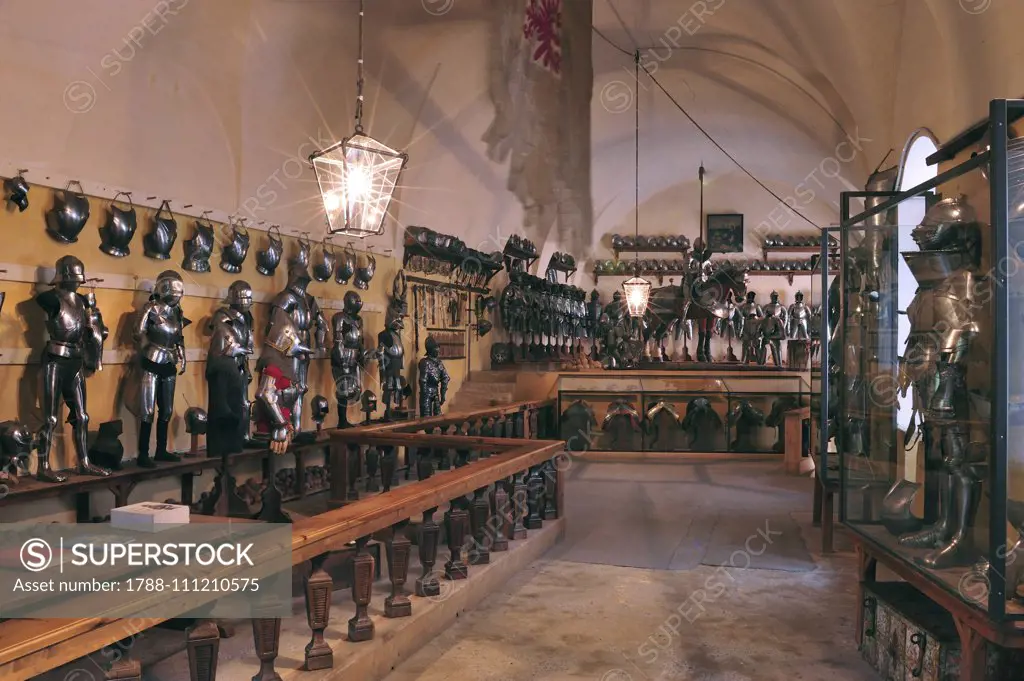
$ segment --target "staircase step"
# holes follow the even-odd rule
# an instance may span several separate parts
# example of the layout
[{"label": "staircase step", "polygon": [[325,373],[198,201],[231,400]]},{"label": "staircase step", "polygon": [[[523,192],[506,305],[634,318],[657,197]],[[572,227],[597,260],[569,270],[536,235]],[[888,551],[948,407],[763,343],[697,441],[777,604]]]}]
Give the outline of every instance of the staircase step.
[{"label": "staircase step", "polygon": [[470,372],[467,383],[510,383],[514,384],[516,381],[516,376],[515,372],[498,370],[476,370]]}]

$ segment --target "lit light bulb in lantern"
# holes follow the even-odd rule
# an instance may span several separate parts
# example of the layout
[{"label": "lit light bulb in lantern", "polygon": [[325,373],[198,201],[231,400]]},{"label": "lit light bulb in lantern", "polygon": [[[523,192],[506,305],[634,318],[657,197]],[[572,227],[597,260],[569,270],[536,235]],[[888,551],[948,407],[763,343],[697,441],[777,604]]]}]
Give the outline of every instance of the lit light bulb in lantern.
[{"label": "lit light bulb in lantern", "polygon": [[324,203],[326,211],[333,214],[341,208],[342,200],[339,192],[332,192],[324,195]]},{"label": "lit light bulb in lantern", "polygon": [[349,167],[347,176],[348,184],[348,192],[352,202],[360,202],[371,198],[372,190],[372,181],[369,169],[364,166],[355,165]]},{"label": "lit light bulb in lantern", "polygon": [[628,312],[631,317],[643,317],[647,309],[650,295],[651,286],[650,282],[638,276],[634,276],[623,283],[623,288],[625,295]]}]

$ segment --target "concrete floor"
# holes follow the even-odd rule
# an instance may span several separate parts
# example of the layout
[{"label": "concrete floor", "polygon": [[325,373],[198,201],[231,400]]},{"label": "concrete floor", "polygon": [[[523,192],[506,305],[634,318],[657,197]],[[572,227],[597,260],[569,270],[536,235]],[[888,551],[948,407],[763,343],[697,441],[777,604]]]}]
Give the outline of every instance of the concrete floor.
[{"label": "concrete floor", "polygon": [[[566,540],[523,572],[390,673],[386,681],[446,681],[452,679],[483,681],[877,681],[877,675],[861,660],[854,643],[855,585],[853,554],[837,539],[839,554],[818,556],[819,532],[810,526],[811,480],[782,476],[776,463],[622,464],[575,462],[569,473]],[[752,537],[767,519],[787,518],[800,538],[779,543],[783,556],[767,561],[744,559],[743,550],[724,566],[701,564],[701,556],[709,553],[711,527],[725,522],[750,527]],[[620,556],[585,545],[596,542],[625,547]],[[592,513],[593,500],[607,498],[603,513]],[[655,527],[656,540],[645,545],[645,526]],[[669,569],[620,567],[661,562]],[[666,517],[675,518],[678,532],[666,532]],[[755,541],[749,547],[751,554],[768,553]],[[779,565],[783,569],[758,569],[754,565]]]}]

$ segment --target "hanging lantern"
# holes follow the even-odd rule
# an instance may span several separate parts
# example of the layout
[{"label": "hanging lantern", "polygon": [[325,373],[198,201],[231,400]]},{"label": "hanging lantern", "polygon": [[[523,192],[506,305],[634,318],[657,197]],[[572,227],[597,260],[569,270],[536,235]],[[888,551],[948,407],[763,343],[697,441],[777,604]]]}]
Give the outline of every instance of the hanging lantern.
[{"label": "hanging lantern", "polygon": [[354,134],[325,149],[314,152],[309,159],[316,175],[328,223],[328,233],[361,238],[383,234],[384,221],[402,171],[408,159],[407,155],[389,147],[364,133],[362,119],[364,97],[363,54],[363,22],[365,11],[365,0],[360,0],[358,31],[357,89]]},{"label": "hanging lantern", "polygon": [[361,238],[383,234],[384,221],[401,173],[408,159],[407,155],[390,148],[357,130],[355,135],[310,156],[322,197],[330,233]]},{"label": "hanging lantern", "polygon": [[628,312],[631,317],[636,318],[644,316],[648,307],[652,283],[638,276],[638,274],[625,281],[622,285],[625,295]]}]

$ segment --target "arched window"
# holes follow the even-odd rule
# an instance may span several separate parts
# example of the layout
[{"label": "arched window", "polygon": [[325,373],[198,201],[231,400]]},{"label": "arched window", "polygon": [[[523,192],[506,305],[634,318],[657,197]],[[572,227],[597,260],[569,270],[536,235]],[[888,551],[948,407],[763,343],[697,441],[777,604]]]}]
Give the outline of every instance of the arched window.
[{"label": "arched window", "polygon": [[[937,141],[929,130],[923,128],[916,130],[909,138],[902,153],[896,190],[903,192],[938,176],[938,166],[926,164],[926,158],[937,150]],[[921,222],[927,208],[925,195],[921,195],[900,204],[898,208],[898,246],[901,251],[914,251],[918,248],[910,237],[910,231]],[[906,310],[913,298],[917,287],[917,283],[903,258],[898,258],[898,310]],[[897,417],[898,426],[905,431],[909,426],[913,410],[912,396],[909,392],[907,397],[900,399]],[[897,322],[898,348],[903,352],[910,330],[909,321],[905,315],[900,315]]]}]

